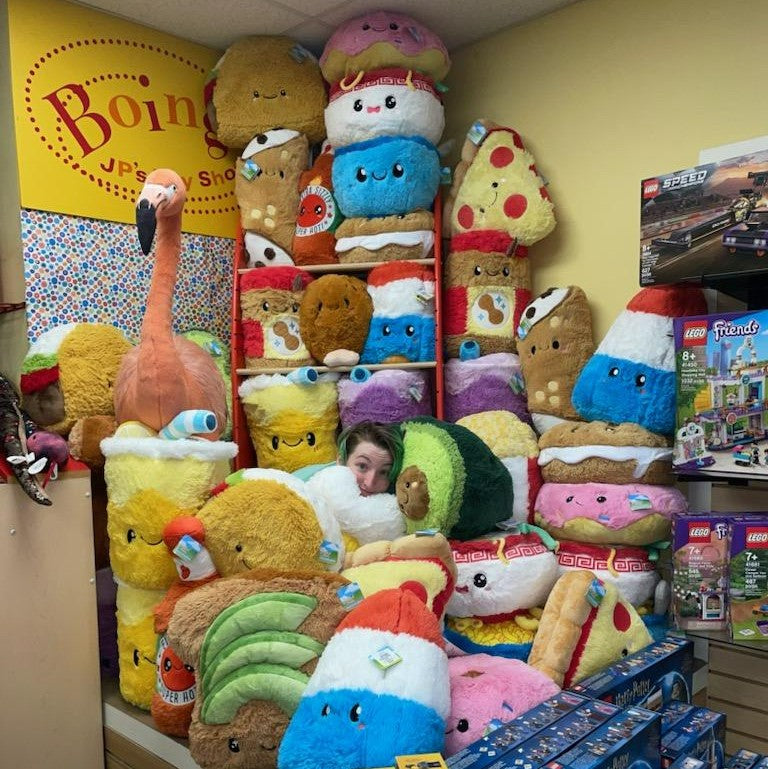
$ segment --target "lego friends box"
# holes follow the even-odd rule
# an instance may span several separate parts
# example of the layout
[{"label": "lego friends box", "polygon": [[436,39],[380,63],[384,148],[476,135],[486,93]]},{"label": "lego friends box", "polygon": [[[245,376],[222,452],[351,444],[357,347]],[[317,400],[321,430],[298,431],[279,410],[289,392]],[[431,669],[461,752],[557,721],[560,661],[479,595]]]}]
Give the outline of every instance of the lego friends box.
[{"label": "lego friends box", "polygon": [[768,266],[764,257],[768,249],[768,150],[655,176],[641,181],[640,284],[644,286],[691,280],[707,282],[718,282],[736,275],[767,274]]},{"label": "lego friends box", "polygon": [[676,357],[676,426],[673,464],[675,471],[686,474],[704,472],[714,475],[768,477],[768,310],[762,310],[674,319]]}]

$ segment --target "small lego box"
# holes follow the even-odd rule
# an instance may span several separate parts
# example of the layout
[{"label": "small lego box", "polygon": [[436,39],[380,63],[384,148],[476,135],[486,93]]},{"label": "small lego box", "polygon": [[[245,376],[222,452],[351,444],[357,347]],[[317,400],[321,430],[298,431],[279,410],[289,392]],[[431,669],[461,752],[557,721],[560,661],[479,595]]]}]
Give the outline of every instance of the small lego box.
[{"label": "small lego box", "polygon": [[752,769],[761,760],[761,755],[752,751],[745,749],[740,749],[730,758],[726,764],[726,769]]},{"label": "small lego box", "polygon": [[766,272],[761,258],[768,252],[768,207],[764,196],[768,175],[768,151],[758,152],[662,174],[642,180],[640,191],[640,284],[644,286],[749,273],[756,276]]},{"label": "small lego box", "polygon": [[587,698],[567,691],[563,691],[512,720],[446,759],[449,769],[482,769],[491,764],[512,748],[516,747],[535,734],[558,721],[567,714],[588,703]]},{"label": "small lego box", "polygon": [[660,711],[661,719],[662,717],[661,730],[662,736],[668,732],[673,726],[688,716],[697,707],[688,703],[673,700],[664,704]]},{"label": "small lego box", "polygon": [[565,716],[554,724],[539,732],[515,748],[503,755],[500,760],[491,765],[488,769],[538,769],[572,748],[575,744],[618,715],[622,711],[617,706],[598,700],[591,700]]},{"label": "small lego box", "polygon": [[728,531],[729,517],[721,514],[698,514],[694,515],[675,515],[673,521],[673,544],[672,611],[676,627],[683,630],[702,629],[725,630],[727,622],[728,545]]},{"label": "small lego box", "polygon": [[661,761],[662,769],[668,769],[680,756],[689,756],[703,761],[708,769],[724,769],[724,751],[726,723],[726,715],[704,708],[695,708],[692,712],[669,729],[661,738]]},{"label": "small lego box", "polygon": [[669,769],[705,769],[705,763],[702,761],[691,756],[680,756],[676,761],[672,763]]},{"label": "small lego box", "polygon": [[640,708],[631,707],[618,714],[608,722],[594,731],[556,759],[546,764],[546,769],[660,769],[660,714]]},{"label": "small lego box", "polygon": [[768,769],[768,756],[764,756],[758,760],[758,762],[754,765],[753,769]]},{"label": "small lego box", "polygon": [[676,425],[673,464],[675,471],[687,474],[708,474],[731,476],[768,477],[768,334],[768,310],[674,318],[674,330],[676,357]]},{"label": "small lego box", "polygon": [[663,640],[656,642],[572,686],[571,690],[584,696],[613,703],[621,707],[635,705],[651,710],[658,710],[663,703],[673,700],[691,702],[693,664],[693,645],[690,640],[669,636]]},{"label": "small lego box", "polygon": [[768,517],[739,516],[730,522],[729,604],[729,620],[732,638],[736,640],[768,641]]}]

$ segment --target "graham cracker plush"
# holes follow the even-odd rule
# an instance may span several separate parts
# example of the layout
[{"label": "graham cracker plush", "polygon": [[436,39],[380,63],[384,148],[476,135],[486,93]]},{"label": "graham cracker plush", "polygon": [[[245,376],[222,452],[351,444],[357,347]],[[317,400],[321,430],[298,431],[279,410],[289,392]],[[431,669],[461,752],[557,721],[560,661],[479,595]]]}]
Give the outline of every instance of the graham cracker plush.
[{"label": "graham cracker plush", "polygon": [[597,420],[590,422],[563,422],[547,430],[539,439],[539,462],[543,478],[546,482],[579,484],[589,482],[616,484],[634,483],[667,486],[673,485],[676,479],[672,471],[672,449],[666,437],[649,432],[637,424],[627,422],[615,424]]},{"label": "graham cracker plush", "polygon": [[407,582],[417,582],[425,588],[427,595],[426,604],[438,618],[442,618],[448,601],[453,593],[457,573],[449,542],[442,534],[437,533],[432,536],[405,535],[391,541],[383,540],[369,543],[348,554],[342,576],[359,585],[364,597],[381,590],[401,586]]},{"label": "graham cracker plush", "polygon": [[338,523],[322,498],[315,494],[298,478],[278,470],[254,468],[236,471],[217,487],[215,495],[197,513],[206,535],[206,545],[218,573],[223,576],[231,576],[253,568],[296,569],[311,571],[339,571],[343,565],[345,550]]},{"label": "graham cracker plush", "polygon": [[478,120],[470,128],[462,152],[462,159],[455,170],[451,189],[446,198],[444,217],[448,235],[452,236],[472,231],[503,231],[515,241],[521,256],[527,256],[527,248],[548,235],[555,227],[553,207],[543,180],[538,174],[533,156],[527,151],[519,134],[511,128],[501,127],[488,121]]},{"label": "graham cracker plush", "polygon": [[669,539],[671,532],[671,519],[674,514],[686,514],[688,507],[685,497],[677,488],[639,484],[569,483],[544,483],[535,502],[535,523],[543,527],[555,538],[598,544],[649,545]]},{"label": "graham cracker plush", "polygon": [[365,283],[357,278],[343,275],[328,274],[318,278],[307,287],[299,309],[299,317],[302,336],[311,355],[326,366],[357,365],[367,336],[373,310],[373,304]]},{"label": "graham cracker plush", "polygon": [[488,411],[466,416],[456,422],[472,431],[487,445],[506,467],[512,480],[513,488],[513,497],[510,518],[519,523],[532,521],[535,501],[542,484],[541,472],[538,463],[539,449],[535,433],[531,427],[512,413],[504,411]]},{"label": "graham cracker plush", "polygon": [[379,262],[402,260],[415,260],[429,258],[432,253],[435,239],[433,214],[426,210],[417,210],[404,214],[367,218],[347,218],[335,231],[335,249],[340,263]]},{"label": "graham cracker plush", "polygon": [[230,473],[230,461],[237,453],[237,444],[186,439],[165,440],[139,433],[137,438],[130,423],[123,423],[113,437],[103,440],[101,446],[106,459],[104,474],[107,488],[107,533],[109,537],[110,565],[117,579],[132,586],[147,589],[167,589],[177,576],[172,558],[163,544],[163,528],[174,518],[195,514],[207,500],[211,489]]},{"label": "graham cracker plush", "polygon": [[309,274],[295,267],[286,266],[255,269],[240,275],[240,302],[245,364],[249,368],[271,368],[287,366],[299,366],[311,363],[312,359],[301,337],[299,326],[299,308],[306,286],[313,280]]},{"label": "graham cracker plush", "polygon": [[327,42],[320,58],[320,66],[324,77],[330,84],[362,71],[376,70],[388,67],[400,67],[425,73],[436,80],[443,80],[450,68],[449,54],[442,40],[432,31],[413,17],[401,13],[386,11],[375,11],[350,19],[339,26]]},{"label": "graham cracker plush", "polygon": [[217,769],[236,765],[245,769],[265,769],[276,765],[276,749],[320,656],[346,612],[336,592],[347,582],[338,575],[311,572],[258,569],[208,584],[180,599],[169,624],[169,637],[184,661],[196,669],[198,681],[198,691],[189,732],[189,746],[192,757],[204,769]]},{"label": "graham cracker plush", "polygon": [[480,355],[515,351],[515,332],[523,310],[531,298],[531,277],[529,260],[514,254],[507,254],[503,245],[509,240],[503,234],[493,238],[471,234],[454,238],[444,264],[444,329],[445,349],[447,357],[458,357],[466,345],[472,345]]},{"label": "graham cracker plush", "polygon": [[427,529],[435,529],[453,538],[464,540],[480,536],[494,529],[495,525],[510,516],[513,495],[511,478],[503,464],[475,434],[466,428],[427,417],[422,417],[402,423],[404,446],[403,469],[397,479],[396,492],[401,512],[405,515],[408,534]]},{"label": "graham cracker plush", "polygon": [[217,139],[228,147],[239,149],[245,147],[254,136],[279,127],[292,129],[305,134],[312,143],[320,142],[325,134],[323,113],[326,103],[326,91],[317,61],[311,53],[287,36],[247,36],[231,44],[217,65],[212,91]]},{"label": "graham cracker plush", "polygon": [[585,293],[577,285],[563,288],[551,288],[535,299],[524,309],[517,330],[517,346],[528,396],[528,407],[532,414],[544,414],[565,419],[578,419],[579,415],[571,403],[571,393],[578,374],[594,351],[594,346],[590,308]]},{"label": "graham cracker plush", "polygon": [[455,588],[447,607],[446,639],[464,653],[488,653],[526,660],[538,626],[539,608],[543,606],[557,578],[557,563],[553,551],[555,542],[524,524],[518,532],[464,542],[451,542],[451,548],[458,572]]},{"label": "graham cracker plush", "polygon": [[299,182],[302,172],[307,168],[309,157],[307,138],[296,131],[283,128],[259,134],[247,145],[236,164],[235,192],[238,203],[242,228],[260,234],[282,249],[291,250],[295,229],[299,198]]},{"label": "graham cracker plush", "polygon": [[531,420],[528,410],[518,355],[511,353],[495,353],[465,360],[454,358],[447,360],[444,367],[445,383],[445,421],[456,422],[466,415],[489,411],[501,410],[513,413],[523,422],[530,424]]},{"label": "graham cracker plush", "polygon": [[303,383],[281,374],[268,375],[264,374],[248,378],[241,383],[239,392],[246,415],[250,436],[256,452],[259,467],[276,469],[292,472],[302,467],[336,461],[336,433],[339,419],[336,388],[337,374],[326,373],[320,375],[316,382]]},{"label": "graham cracker plush", "polygon": [[373,217],[394,215],[431,207],[440,183],[440,159],[436,147],[421,136],[382,136],[336,149],[332,172],[334,192],[341,211],[347,217]]},{"label": "graham cracker plush", "polygon": [[546,603],[528,663],[550,677],[557,684],[566,688],[651,643],[652,639],[642,620],[632,605],[620,595],[615,585],[600,580],[592,571],[575,571],[564,575],[557,581]]},{"label": "graham cracker plush", "polygon": [[335,249],[336,243],[335,232],[343,218],[334,198],[331,171],[333,160],[333,152],[330,146],[326,144],[323,152],[319,155],[310,169],[302,173],[299,180],[299,199],[295,233],[293,238],[292,251],[294,263],[298,265],[321,264],[330,264],[338,262]]},{"label": "graham cracker plush", "polygon": [[324,111],[329,143],[337,148],[383,135],[422,136],[433,144],[438,144],[443,132],[445,121],[442,101],[432,79],[412,69],[387,68],[365,72],[350,82],[344,81],[331,85],[328,105]]}]

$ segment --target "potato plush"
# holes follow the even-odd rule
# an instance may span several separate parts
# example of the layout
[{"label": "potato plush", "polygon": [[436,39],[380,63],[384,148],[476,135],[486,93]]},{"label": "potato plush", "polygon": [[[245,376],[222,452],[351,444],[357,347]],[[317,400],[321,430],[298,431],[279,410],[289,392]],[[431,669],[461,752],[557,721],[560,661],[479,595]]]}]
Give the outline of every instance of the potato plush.
[{"label": "potato plush", "polygon": [[308,163],[308,144],[305,136],[289,129],[279,129],[257,135],[244,150],[236,165],[235,190],[243,229],[255,232],[267,238],[279,248],[291,250],[296,224],[296,215],[299,199],[299,180]]},{"label": "potato plush", "polygon": [[323,114],[326,103],[325,86],[315,57],[296,42],[285,36],[251,36],[240,39],[229,47],[217,65],[213,90],[213,102],[217,135],[220,142],[232,148],[244,148],[255,135],[280,127],[293,129],[306,135],[311,143],[321,141],[325,134]]},{"label": "potato plush", "polygon": [[373,311],[373,304],[365,283],[357,278],[339,275],[325,275],[308,285],[299,309],[300,328],[305,344],[314,358],[327,366],[357,365],[366,339]]}]

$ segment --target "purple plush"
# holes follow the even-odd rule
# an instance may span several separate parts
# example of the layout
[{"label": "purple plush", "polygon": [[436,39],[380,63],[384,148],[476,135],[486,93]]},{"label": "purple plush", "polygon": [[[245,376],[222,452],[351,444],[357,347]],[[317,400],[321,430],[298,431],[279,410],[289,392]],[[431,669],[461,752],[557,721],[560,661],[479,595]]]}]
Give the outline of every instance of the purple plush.
[{"label": "purple plush", "polygon": [[98,638],[101,673],[106,677],[117,679],[119,674],[118,661],[116,602],[117,587],[111,569],[107,567],[96,571],[97,620],[98,628]]},{"label": "purple plush", "polygon": [[339,409],[342,428],[368,420],[388,423],[397,422],[432,413],[431,390],[424,372],[392,369],[375,371],[369,374],[364,368],[358,367],[347,377],[342,378],[337,384]]},{"label": "purple plush", "polygon": [[502,410],[514,413],[521,421],[531,424],[524,387],[521,368],[518,356],[512,353],[496,353],[469,360],[451,359],[447,361],[444,368],[445,376],[445,421],[455,422],[466,416],[487,411]]}]

